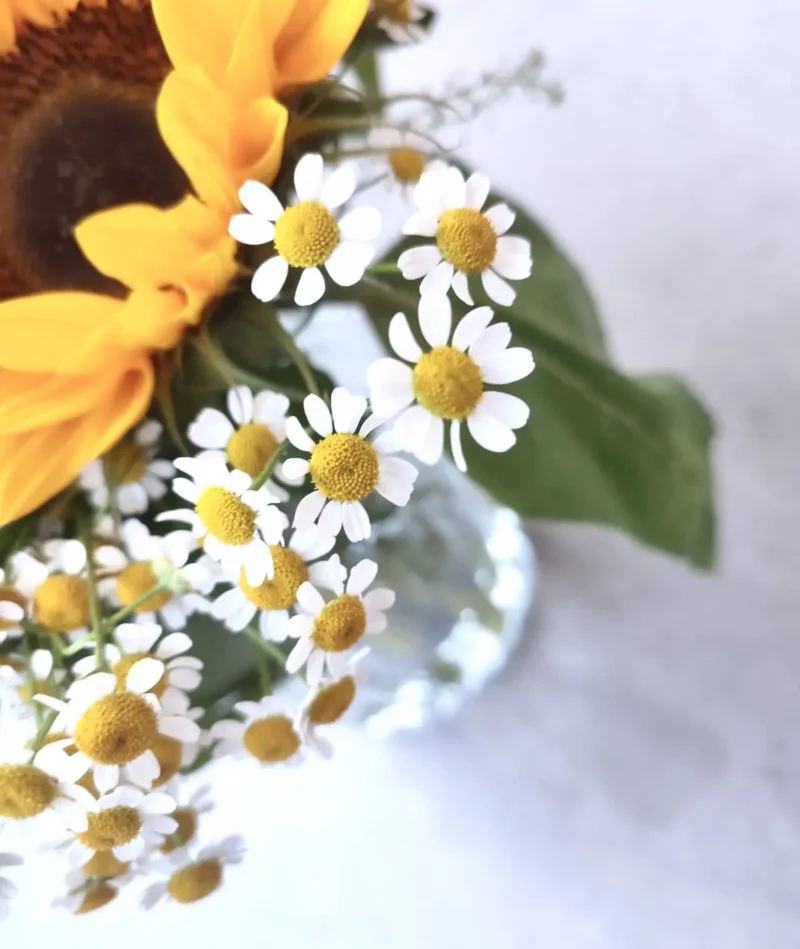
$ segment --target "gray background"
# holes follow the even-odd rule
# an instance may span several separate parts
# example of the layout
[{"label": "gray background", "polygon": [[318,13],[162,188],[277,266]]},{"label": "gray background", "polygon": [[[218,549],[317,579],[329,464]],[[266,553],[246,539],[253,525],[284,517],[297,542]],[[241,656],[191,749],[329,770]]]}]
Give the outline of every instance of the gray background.
[{"label": "gray background", "polygon": [[800,947],[800,753],[798,749],[800,456],[798,452],[800,259],[800,61],[798,0],[492,0],[438,0],[442,19],[429,44],[393,55],[388,74],[393,87],[439,87],[453,72],[464,78],[505,64],[534,45],[545,49],[569,96],[559,111],[535,107],[516,97],[465,131],[463,153],[539,214],[584,268],[602,306],[615,353],[631,369],[670,369],[685,373],[716,413],[721,431],[715,455],[721,516],[721,557],[717,575],[705,577],[603,530],[556,527],[534,529],[543,572],[541,613],[534,632],[504,677],[453,723],[379,746],[342,732],[334,762],[277,774],[235,769],[212,773],[219,805],[210,830],[244,830],[253,852],[217,898],[193,909],[173,908],[125,933],[126,914],[31,924],[34,900],[25,899],[2,937],[24,947],[55,937],[63,948],[100,945],[217,946],[229,935],[239,945],[307,949],[751,949]]}]

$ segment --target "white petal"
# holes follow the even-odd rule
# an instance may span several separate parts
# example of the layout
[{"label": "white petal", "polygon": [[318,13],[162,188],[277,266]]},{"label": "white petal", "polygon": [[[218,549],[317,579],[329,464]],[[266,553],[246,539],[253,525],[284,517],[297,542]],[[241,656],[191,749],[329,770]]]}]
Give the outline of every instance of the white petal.
[{"label": "white petal", "polygon": [[323,437],[331,435],[333,431],[333,421],[330,410],[325,402],[318,395],[310,394],[305,397],[303,405],[307,419],[314,430]]},{"label": "white petal", "polygon": [[469,306],[473,306],[474,302],[469,287],[468,279],[466,275],[457,271],[453,276],[452,285],[453,290],[457,297]]},{"label": "white petal", "polygon": [[443,419],[431,416],[431,422],[426,435],[424,442],[418,446],[415,453],[422,462],[429,465],[435,465],[439,460],[443,452],[444,438],[444,424]]},{"label": "white petal", "polygon": [[298,306],[310,306],[317,302],[323,296],[325,288],[325,281],[322,272],[316,267],[304,269],[302,273],[296,289],[294,300]]},{"label": "white petal", "polygon": [[415,205],[421,212],[438,215],[445,210],[445,197],[444,180],[447,170],[445,166],[440,170],[430,169],[423,173],[414,190],[413,197]]},{"label": "white petal", "polygon": [[172,835],[178,828],[178,824],[175,819],[167,816],[157,815],[159,816],[149,816],[144,823],[144,830],[160,835]]},{"label": "white petal", "polygon": [[341,562],[341,558],[338,554],[334,554],[328,560],[325,565],[327,568],[327,577],[325,585],[339,596],[344,593],[344,583],[346,578],[347,572]]},{"label": "white petal", "polygon": [[148,494],[144,486],[139,483],[122,484],[117,490],[117,504],[121,513],[125,515],[142,513],[146,511],[148,506],[149,500]]},{"label": "white petal", "polygon": [[464,352],[475,342],[490,324],[494,314],[490,307],[484,306],[472,310],[463,317],[456,327],[453,337],[453,345]]},{"label": "white petal", "polygon": [[452,315],[451,305],[448,296],[422,296],[419,303],[418,312],[420,327],[424,338],[432,348],[446,345],[449,339],[451,327]]},{"label": "white petal", "polygon": [[126,766],[127,775],[134,783],[147,788],[151,786],[154,780],[158,778],[161,769],[158,760],[152,751],[146,751],[138,758]]},{"label": "white petal", "polygon": [[396,595],[393,591],[386,588],[377,588],[365,594],[363,598],[363,602],[368,614],[385,611],[392,607],[396,599]]},{"label": "white petal", "polygon": [[295,513],[293,525],[297,529],[302,530],[311,526],[319,516],[325,503],[325,497],[318,491],[313,491],[302,499],[298,504]]},{"label": "white petal", "polygon": [[6,622],[15,623],[21,620],[24,616],[24,609],[15,603],[10,601],[0,601],[0,619]]},{"label": "white petal", "polygon": [[216,722],[212,725],[210,731],[213,738],[238,740],[242,734],[245,726],[241,722],[230,720],[221,720]]},{"label": "white petal", "polygon": [[421,212],[412,215],[404,224],[402,230],[403,234],[411,236],[435,237],[438,227],[438,220],[437,215],[425,212]]},{"label": "white petal", "polygon": [[467,471],[467,466],[462,447],[461,432],[461,422],[455,420],[451,422],[450,435],[450,444],[452,456],[458,470],[465,472]]},{"label": "white petal", "polygon": [[253,420],[254,397],[252,391],[248,386],[242,385],[231,388],[228,392],[226,399],[228,411],[231,417],[237,425],[243,425],[249,423]]},{"label": "white petal", "polygon": [[162,480],[154,476],[149,471],[142,475],[141,484],[150,500],[159,500],[166,495],[167,489]]},{"label": "white petal", "polygon": [[478,407],[481,413],[488,413],[502,423],[512,429],[519,429],[527,424],[530,414],[530,407],[521,399],[508,393],[491,391],[486,391],[483,396]]},{"label": "white petal", "polygon": [[228,232],[238,242],[247,245],[255,246],[265,244],[273,240],[275,233],[275,225],[270,221],[248,214],[237,214],[232,217],[229,223]]},{"label": "white petal", "polygon": [[485,212],[485,216],[489,221],[498,236],[504,235],[510,228],[513,224],[515,219],[515,213],[505,204],[498,204],[489,209]]},{"label": "white petal", "polygon": [[287,673],[292,674],[296,673],[303,665],[307,660],[313,648],[313,643],[310,638],[300,638],[286,660],[286,669]]},{"label": "white petal", "polygon": [[309,460],[294,458],[284,462],[282,466],[282,473],[285,478],[295,483],[300,483],[306,476],[310,469],[310,465]]},{"label": "white petal", "polygon": [[320,201],[331,209],[336,209],[349,200],[355,191],[356,181],[352,167],[348,165],[343,165],[334,170],[329,176],[322,186],[320,194]]},{"label": "white petal", "polygon": [[88,848],[78,840],[74,840],[70,845],[67,851],[66,856],[67,863],[73,867],[78,867],[82,866],[90,860],[94,855],[94,851]]},{"label": "white petal", "polygon": [[286,281],[289,270],[289,264],[279,254],[269,258],[258,267],[253,276],[251,283],[251,290],[254,296],[263,302],[270,302],[278,296]]},{"label": "white petal", "polygon": [[174,493],[191,504],[195,504],[199,498],[202,491],[195,483],[185,478],[176,478],[172,484],[172,489]]},{"label": "white petal", "polygon": [[264,391],[257,394],[254,401],[253,420],[263,424],[269,424],[285,417],[290,405],[288,397],[281,393]]},{"label": "white petal", "polygon": [[331,411],[334,428],[337,433],[351,434],[355,432],[366,410],[367,404],[366,398],[352,394],[343,387],[335,387],[331,395]]},{"label": "white petal", "polygon": [[353,210],[342,217],[339,222],[340,231],[344,240],[363,241],[371,241],[378,237],[382,224],[382,217],[379,209],[369,206],[364,206]]},{"label": "white petal", "polygon": [[380,478],[376,489],[378,493],[397,506],[405,506],[409,501],[418,473],[417,469],[411,464],[403,459],[397,458],[387,458],[382,461]]},{"label": "white petal", "polygon": [[504,452],[510,449],[516,443],[516,437],[513,431],[506,425],[496,419],[487,412],[481,412],[480,405],[476,410],[467,420],[467,425],[470,433],[477,443],[487,450],[494,452]]},{"label": "white petal", "polygon": [[162,735],[167,735],[171,738],[177,738],[178,741],[191,742],[195,742],[200,740],[200,729],[197,724],[190,719],[179,715],[164,715],[158,723],[158,729]]},{"label": "white petal", "polygon": [[162,660],[167,660],[186,652],[192,647],[192,640],[186,633],[180,632],[174,632],[165,637],[159,645],[157,652],[157,657]]},{"label": "white petal", "polygon": [[309,582],[305,582],[298,587],[297,596],[297,601],[301,608],[310,614],[315,616],[325,607],[325,601],[321,594]]},{"label": "white petal", "polygon": [[397,355],[411,363],[416,363],[422,355],[422,351],[414,336],[404,312],[397,312],[389,324],[389,342]]},{"label": "white petal", "polygon": [[485,292],[493,301],[502,306],[512,306],[516,297],[516,292],[510,285],[492,270],[490,269],[484,271],[481,278]]},{"label": "white petal", "polygon": [[260,182],[251,180],[245,182],[239,190],[239,198],[243,206],[250,213],[273,221],[277,219],[283,211],[282,205],[270,188]]},{"label": "white petal", "polygon": [[90,704],[104,696],[114,692],[116,688],[116,677],[111,673],[97,673],[84,680],[77,681],[70,686],[67,695],[82,704]]},{"label": "white petal", "polygon": [[170,669],[168,676],[170,685],[178,689],[186,691],[192,691],[199,687],[202,680],[201,674],[195,669],[177,667],[179,668]]},{"label": "white petal", "polygon": [[262,611],[259,620],[259,627],[261,634],[264,638],[273,642],[282,642],[287,638],[289,615],[288,611],[275,610],[277,611]]},{"label": "white petal", "polygon": [[390,418],[408,405],[414,400],[413,377],[412,368],[392,358],[381,358],[368,365],[367,378],[372,407],[376,415],[386,418]]},{"label": "white petal", "polygon": [[[244,566],[246,579],[251,586],[260,586],[265,580],[274,578],[274,561],[270,550],[267,544],[255,541],[248,546],[249,548]],[[282,528],[278,535],[282,533]]]},{"label": "white petal", "polygon": [[83,543],[77,540],[68,540],[59,542],[58,553],[55,559],[58,566],[66,573],[73,575],[77,575],[84,569],[87,560],[86,553],[86,549]]},{"label": "white petal", "polygon": [[310,637],[313,628],[314,618],[306,614],[296,614],[290,618],[287,628],[287,635],[292,638],[300,639]]},{"label": "white petal", "polygon": [[478,365],[482,367],[504,351],[509,344],[512,336],[510,326],[504,322],[491,325],[473,342],[469,350],[470,355]]},{"label": "white petal", "polygon": [[437,296],[443,296],[449,291],[454,274],[454,269],[453,265],[446,261],[442,261],[423,279],[420,285],[420,292],[422,296],[432,295]]},{"label": "white petal", "polygon": [[516,347],[498,353],[481,367],[484,382],[493,385],[499,385],[512,383],[528,376],[534,370],[534,362],[533,355],[530,350],[520,347]]},{"label": "white petal", "polygon": [[160,661],[150,657],[139,659],[128,672],[126,680],[126,688],[130,691],[138,693],[148,692],[161,678],[164,672],[164,664]]},{"label": "white petal", "polygon": [[173,477],[176,472],[172,463],[166,459],[153,459],[148,466],[148,471],[159,478],[166,479]]},{"label": "white petal", "polygon": [[310,453],[316,448],[315,443],[305,431],[299,420],[296,417],[292,416],[287,419],[286,426],[286,437],[295,447],[302,451]]},{"label": "white petal", "polygon": [[491,185],[489,179],[486,175],[479,173],[473,173],[467,181],[465,189],[466,193],[465,200],[466,206],[479,210],[482,208],[489,194]]},{"label": "white petal", "polygon": [[422,406],[414,405],[404,411],[396,420],[393,427],[393,431],[400,445],[407,451],[413,452],[415,448],[426,439],[434,417]]},{"label": "white petal", "polygon": [[403,252],[398,259],[398,265],[404,278],[410,280],[420,279],[434,270],[441,260],[441,254],[436,245],[424,245],[415,247]]},{"label": "white petal", "polygon": [[333,281],[340,286],[347,287],[353,286],[362,278],[367,267],[375,256],[375,250],[372,244],[352,242],[342,242],[335,249],[325,263],[325,267]]},{"label": "white petal", "polygon": [[160,422],[154,419],[148,419],[141,424],[136,431],[134,437],[138,444],[145,446],[154,446],[160,438],[163,432],[163,427]]},{"label": "white petal", "polygon": [[113,853],[116,858],[123,862],[130,862],[141,856],[145,849],[145,840],[140,836],[126,844],[113,848]]},{"label": "white petal", "polygon": [[325,653],[316,648],[311,654],[308,660],[306,673],[309,686],[314,687],[318,685],[322,678],[324,671],[325,657]]},{"label": "white petal", "polygon": [[115,638],[125,653],[149,652],[161,633],[161,629],[156,623],[145,626],[134,623],[125,623],[117,626],[114,632]]},{"label": "white petal", "polygon": [[350,502],[342,505],[341,510],[343,528],[348,539],[354,543],[367,539],[371,534],[371,525],[368,514],[360,502]]},{"label": "white petal", "polygon": [[39,680],[44,680],[48,678],[53,668],[53,655],[50,650],[42,649],[37,649],[31,654],[30,666],[34,679]]},{"label": "white petal", "polygon": [[466,206],[467,193],[465,180],[461,172],[456,167],[450,167],[442,174],[442,185],[444,192],[444,201],[446,209],[452,209],[461,208]]},{"label": "white petal", "polygon": [[377,634],[382,632],[387,628],[388,622],[385,613],[377,612],[368,616],[367,626],[365,630],[367,634]]},{"label": "white petal", "polygon": [[320,154],[308,153],[302,157],[295,168],[294,177],[295,190],[300,201],[313,201],[319,199],[323,175],[323,160]]},{"label": "white petal", "polygon": [[96,764],[93,769],[93,776],[95,785],[98,791],[104,793],[112,790],[119,784],[119,767],[115,765],[102,765]]},{"label": "white petal", "polygon": [[171,814],[175,809],[176,803],[173,797],[166,793],[159,791],[155,791],[146,795],[140,804],[139,809],[142,813],[150,815],[162,815]]},{"label": "white petal", "polygon": [[497,252],[492,267],[499,275],[508,279],[519,280],[526,279],[530,276],[532,268],[532,261],[530,243],[525,239],[512,236],[508,236],[498,239]]},{"label": "white petal", "polygon": [[321,533],[335,536],[342,530],[342,505],[339,501],[329,500],[323,509],[318,521],[319,528]]},{"label": "white petal", "polygon": [[378,566],[376,562],[365,558],[352,568],[346,587],[346,594],[359,595],[370,586],[377,576]]}]

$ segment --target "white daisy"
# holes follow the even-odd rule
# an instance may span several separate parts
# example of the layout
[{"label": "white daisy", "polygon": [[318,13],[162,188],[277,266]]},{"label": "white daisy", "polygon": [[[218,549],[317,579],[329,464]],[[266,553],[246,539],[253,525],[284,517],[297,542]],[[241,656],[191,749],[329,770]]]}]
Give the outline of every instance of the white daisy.
[{"label": "white daisy", "polygon": [[455,462],[461,470],[467,470],[461,444],[461,424],[464,420],[475,442],[491,452],[508,451],[516,442],[514,431],[527,423],[531,411],[522,399],[507,393],[486,390],[485,385],[504,385],[521,379],[533,372],[534,362],[531,352],[524,348],[507,348],[512,333],[506,322],[489,326],[494,314],[490,307],[481,307],[466,313],[451,336],[452,313],[448,297],[422,297],[419,306],[419,324],[423,337],[431,349],[423,353],[403,313],[397,313],[390,322],[389,337],[392,348],[405,363],[393,358],[381,358],[368,367],[367,375],[373,409],[387,418],[402,412],[394,424],[393,432],[399,444],[427,464],[435,464],[442,455],[445,422],[450,421],[450,445]]},{"label": "white daisy", "polygon": [[425,171],[444,167],[443,163],[437,160],[429,162],[427,154],[431,147],[430,142],[410,130],[403,130],[393,127],[378,127],[370,131],[367,142],[369,148],[386,153],[386,158],[381,161],[382,168],[387,160],[393,180],[404,186],[415,186]]},{"label": "white daisy", "polygon": [[530,277],[532,262],[530,243],[527,239],[506,235],[515,218],[514,212],[505,204],[497,204],[484,213],[481,209],[489,196],[490,180],[484,175],[475,172],[467,181],[456,167],[443,167],[425,172],[413,192],[417,210],[403,226],[403,234],[435,238],[434,244],[414,247],[401,254],[397,262],[404,277],[412,281],[422,277],[421,295],[447,293],[451,286],[458,297],[470,306],[474,304],[468,285],[468,277],[481,275],[484,290],[491,299],[502,306],[510,306],[514,301],[516,293],[505,279],[520,280]]},{"label": "white daisy", "polygon": [[132,878],[133,874],[127,872],[115,875],[113,885],[107,878],[88,875],[82,868],[73,868],[65,876],[65,894],[54,899],[50,905],[53,910],[64,909],[74,915],[85,915],[100,909],[114,901],[120,892],[120,885]]},{"label": "white daisy", "polygon": [[[261,392],[254,396],[252,390],[246,386],[237,386],[227,392],[227,415],[215,408],[203,408],[187,430],[188,439],[203,450],[197,458],[217,457],[235,469],[243,471],[253,478],[258,476],[285,439],[286,416],[290,403],[286,395],[268,391]],[[283,502],[289,495],[271,479],[266,482],[266,488]]]},{"label": "white daisy", "polygon": [[164,881],[150,885],[143,894],[141,906],[146,909],[151,909],[168,896],[178,903],[190,904],[206,898],[218,889],[223,880],[224,866],[240,864],[244,858],[245,848],[243,837],[231,836],[219,843],[204,848],[193,858],[190,847],[180,851],[177,869],[175,859],[166,858],[152,865],[152,870],[159,870],[164,873]]},{"label": "white daisy", "polygon": [[195,537],[202,538],[205,552],[230,572],[237,575],[244,569],[248,582],[255,586],[274,576],[274,567],[269,545],[278,543],[288,523],[286,515],[274,506],[278,499],[263,486],[256,491],[251,490],[252,478],[243,471],[230,471],[219,458],[178,458],[174,465],[192,478],[175,478],[173,491],[194,506],[193,510],[179,509],[160,514],[156,519],[182,521],[191,525]]},{"label": "white daisy", "polygon": [[209,557],[201,557],[196,563],[187,563],[189,555],[200,546],[191,531],[179,530],[163,536],[154,535],[138,520],[131,519],[124,522],[120,531],[124,550],[117,546],[107,545],[97,548],[94,559],[103,575],[98,584],[99,594],[116,608],[132,605],[160,582],[168,582],[170,589],[156,594],[136,609],[136,621],[148,624],[154,622],[157,614],[169,629],[183,629],[188,618],[196,612],[207,613],[208,605],[205,595],[211,592],[216,582],[216,572]]},{"label": "white daisy", "polygon": [[0,568],[0,644],[11,638],[18,638],[24,632],[21,623],[25,615],[25,606],[26,600],[23,594],[15,587],[13,563],[15,558],[12,556],[8,571]]},{"label": "white daisy", "polygon": [[274,244],[275,254],[259,266],[252,279],[252,293],[260,300],[267,302],[277,297],[287,280],[290,267],[302,270],[294,298],[298,306],[314,305],[324,294],[325,280],[320,266],[324,265],[329,277],[340,286],[352,286],[360,280],[375,254],[373,243],[381,228],[381,214],[375,207],[363,206],[352,210],[338,220],[332,212],[350,200],[356,188],[356,178],[350,166],[339,167],[324,180],[322,155],[306,154],[297,164],[293,175],[298,201],[285,209],[272,190],[260,182],[248,181],[240,188],[239,197],[247,213],[235,214],[229,225],[230,234],[241,243],[252,245]]},{"label": "white daisy", "polygon": [[[0,923],[8,917],[10,900],[17,893],[17,887],[11,880],[0,874]],[[9,867],[17,866],[22,864],[22,858],[15,854],[0,852],[0,870],[4,870]]]},{"label": "white daisy", "polygon": [[91,794],[71,779],[60,776],[52,766],[53,757],[46,745],[30,762],[30,748],[19,748],[14,760],[0,763],[0,821],[34,821],[44,825],[48,832],[54,818],[58,827],[86,825],[86,812],[95,803]]},{"label": "white daisy", "polygon": [[[148,691],[156,696],[164,709],[183,711],[189,705],[186,693],[197,688],[201,681],[202,660],[185,654],[193,645],[190,637],[185,632],[173,632],[161,639],[162,628],[156,624],[126,623],[116,627],[112,635],[117,644],[107,643],[105,647],[105,660],[120,683],[124,682],[130,668],[142,658],[151,657],[163,663],[163,675]],[[74,676],[85,677],[97,669],[97,657],[93,653],[77,661],[72,668]]]},{"label": "white daisy", "polygon": [[368,401],[340,387],[333,390],[330,409],[318,395],[308,395],[304,401],[305,414],[310,425],[322,439],[317,443],[308,435],[296,417],[287,419],[287,437],[296,448],[311,455],[309,459],[289,459],[284,464],[284,470],[291,479],[311,475],[315,489],[300,501],[295,512],[294,526],[302,530],[318,521],[320,533],[335,536],[343,529],[349,540],[356,542],[370,537],[371,527],[369,517],[362,503],[374,490],[395,505],[404,506],[408,502],[418,473],[415,467],[405,460],[391,456],[398,448],[390,432],[384,432],[371,442],[367,438],[383,421],[373,414],[361,423]]},{"label": "white daisy", "polygon": [[74,634],[75,639],[88,633],[90,621],[89,588],[86,577],[87,555],[85,545],[77,540],[65,540],[55,539],[44,542],[41,546],[44,562],[22,551],[13,558],[15,587],[24,598],[28,615],[48,632],[63,634]]},{"label": "white daisy", "polygon": [[256,587],[251,586],[245,577],[240,576],[238,584],[221,594],[211,607],[211,616],[223,622],[231,632],[239,632],[251,622],[257,611],[260,611],[259,622],[260,633],[266,639],[281,643],[285,638],[290,609],[294,607],[298,587],[309,578],[315,583],[325,583],[328,575],[327,564],[313,563],[330,552],[335,542],[335,536],[321,534],[317,526],[313,525],[305,530],[292,532],[288,546],[272,546],[271,551],[275,568],[275,577]]},{"label": "white daisy", "polygon": [[49,649],[37,649],[31,653],[27,671],[21,658],[0,666],[0,709],[4,715],[10,715],[17,718],[26,718],[33,715],[32,704],[34,694],[55,692],[57,687],[65,676],[64,670],[53,670],[53,656]]},{"label": "white daisy", "polygon": [[357,692],[358,668],[370,651],[368,647],[364,647],[350,656],[340,675],[336,678],[321,682],[310,690],[298,713],[297,728],[303,738],[304,743],[326,757],[330,756],[332,749],[329,740],[318,733],[320,728],[331,725],[339,721],[352,706]]},{"label": "white daisy", "polygon": [[178,825],[177,830],[161,844],[160,850],[162,854],[178,856],[184,848],[194,843],[196,836],[200,817],[211,812],[214,808],[214,804],[210,797],[211,789],[210,785],[201,785],[194,790],[185,805],[180,804],[180,789],[171,787],[167,789],[179,802],[177,808],[172,814]]},{"label": "white daisy", "polygon": [[[74,683],[67,692],[68,703],[42,694],[36,697],[38,702],[60,713],[53,726],[70,737],[46,745],[39,754],[46,755],[47,769],[67,781],[77,781],[89,770],[100,793],[112,790],[122,780],[148,789],[160,774],[159,760],[153,750],[160,736],[191,744],[200,740],[200,729],[188,715],[168,712],[150,691],[165,673],[162,661],[147,657],[137,661],[128,671],[123,688],[119,687],[117,676],[112,673],[98,672]],[[66,749],[74,745],[77,751],[69,756]]]},{"label": "white daisy", "polygon": [[336,597],[327,603],[316,587],[307,581],[299,588],[297,599],[301,612],[289,620],[289,635],[299,640],[286,661],[286,672],[297,673],[307,662],[307,680],[312,689],[322,681],[326,667],[330,675],[337,679],[344,675],[350,659],[349,650],[359,643],[364,634],[381,633],[387,626],[386,611],[394,604],[395,592],[384,588],[377,588],[362,596],[377,575],[378,565],[373,561],[364,559],[353,567],[345,584],[343,580],[338,555],[334,555],[329,562],[331,566],[330,585]]},{"label": "white daisy", "polygon": [[210,737],[217,742],[214,751],[215,756],[242,759],[254,758],[262,764],[298,763],[302,750],[302,740],[295,727],[293,720],[279,700],[268,695],[258,702],[242,701],[236,703],[233,708],[244,717],[245,721],[231,720],[222,720],[213,724],[210,730]]},{"label": "white daisy", "polygon": [[173,466],[168,460],[154,458],[164,429],[157,420],[147,419],[131,434],[116,445],[101,459],[96,459],[86,465],[79,475],[79,484],[88,494],[94,506],[101,511],[109,506],[110,490],[114,490],[118,509],[123,515],[145,513],[151,500],[160,500],[167,492],[166,482],[175,475]]},{"label": "white daisy", "polygon": [[426,32],[420,24],[425,15],[424,11],[415,0],[381,0],[375,4],[377,11],[382,13],[377,22],[379,26],[394,43],[403,44],[420,41],[425,38]]}]

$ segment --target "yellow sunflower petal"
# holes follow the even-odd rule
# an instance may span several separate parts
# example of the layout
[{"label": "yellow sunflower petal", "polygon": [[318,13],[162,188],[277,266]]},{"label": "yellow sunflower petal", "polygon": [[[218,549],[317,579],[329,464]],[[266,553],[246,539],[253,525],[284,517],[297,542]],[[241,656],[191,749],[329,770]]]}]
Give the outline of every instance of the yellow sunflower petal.
[{"label": "yellow sunflower petal", "polygon": [[234,117],[230,133],[230,157],[234,179],[239,187],[250,178],[269,184],[273,182],[279,170],[283,153],[284,138],[288,121],[288,113],[285,107],[273,99],[264,97],[253,101]]},{"label": "yellow sunflower petal", "polygon": [[[36,509],[69,484],[85,464],[105,452],[142,418],[150,403],[154,382],[153,367],[148,359],[140,358],[122,368],[117,366],[103,375],[106,385],[89,410],[66,421],[58,419],[37,429],[16,434],[0,436],[0,456],[4,459],[0,469],[0,527]],[[75,386],[84,384],[85,377],[73,377]]]},{"label": "yellow sunflower petal", "polygon": [[[114,329],[121,344],[130,350],[159,350],[170,349],[178,344],[187,326],[197,322],[196,310],[188,306],[188,292],[176,289],[143,288],[132,293],[126,302],[126,306],[118,315]],[[205,295],[204,303],[208,301]]]},{"label": "yellow sunflower petal", "polygon": [[201,66],[212,79],[219,80],[223,75],[240,29],[253,0],[192,0],[190,8],[186,0],[152,0],[153,11],[159,31],[170,59],[176,68]]}]

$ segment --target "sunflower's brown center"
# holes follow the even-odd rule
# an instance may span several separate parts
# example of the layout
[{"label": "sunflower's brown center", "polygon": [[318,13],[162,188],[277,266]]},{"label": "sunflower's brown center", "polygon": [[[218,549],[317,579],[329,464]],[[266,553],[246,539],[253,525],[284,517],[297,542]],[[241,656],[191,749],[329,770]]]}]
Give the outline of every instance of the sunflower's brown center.
[{"label": "sunflower's brown center", "polygon": [[118,0],[101,4],[81,4],[51,29],[28,24],[21,31],[16,49],[0,57],[0,300],[34,289],[84,289],[121,293],[123,288],[99,274],[83,256],[73,236],[74,225],[93,212],[131,202],[148,202],[165,208],[179,200],[188,190],[188,182],[158,133],[153,106],[158,89],[170,67],[148,1],[135,5]]}]

